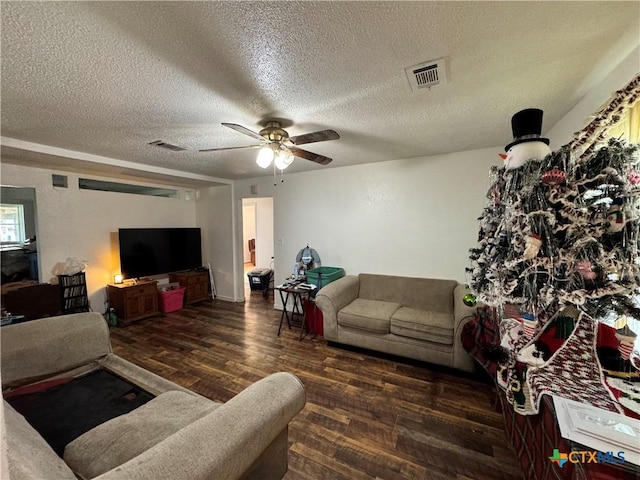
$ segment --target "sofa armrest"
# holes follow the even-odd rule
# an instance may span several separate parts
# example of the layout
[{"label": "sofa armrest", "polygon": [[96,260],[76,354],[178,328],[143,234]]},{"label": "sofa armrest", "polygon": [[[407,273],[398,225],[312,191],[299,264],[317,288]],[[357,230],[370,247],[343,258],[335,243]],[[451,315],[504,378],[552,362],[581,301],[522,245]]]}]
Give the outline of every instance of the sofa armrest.
[{"label": "sofa armrest", "polygon": [[467,322],[474,318],[477,306],[471,307],[465,305],[463,299],[465,295],[472,292],[464,285],[459,283],[454,289],[453,295],[454,313],[454,338],[452,367],[471,372],[475,369],[475,363],[473,359],[463,347],[461,337],[462,329]]},{"label": "sofa armrest", "polygon": [[31,383],[90,363],[112,352],[107,322],[98,312],[85,312],[41,319],[4,326],[0,335],[1,347],[1,373],[3,389]]},{"label": "sofa armrest", "polygon": [[206,416],[196,421],[129,461],[95,478],[94,480],[155,480],[162,478],[197,480],[203,479],[229,480],[242,478],[249,472],[256,478],[281,478],[286,470],[286,456],[282,472],[255,471],[255,463],[277,438],[287,431],[288,424],[303,407],[306,401],[304,387],[298,378],[290,373],[280,372],[258,381]]},{"label": "sofa armrest", "polygon": [[130,383],[156,396],[169,391],[180,391],[197,396],[202,396],[158,375],[127,360],[114,354],[110,354],[96,362],[99,366],[115,374]]},{"label": "sofa armrest", "polygon": [[358,297],[360,281],[358,276],[348,275],[331,283],[320,289],[315,298],[315,303],[322,312],[323,316],[323,335],[327,341],[337,341],[337,317],[338,311],[350,303]]}]

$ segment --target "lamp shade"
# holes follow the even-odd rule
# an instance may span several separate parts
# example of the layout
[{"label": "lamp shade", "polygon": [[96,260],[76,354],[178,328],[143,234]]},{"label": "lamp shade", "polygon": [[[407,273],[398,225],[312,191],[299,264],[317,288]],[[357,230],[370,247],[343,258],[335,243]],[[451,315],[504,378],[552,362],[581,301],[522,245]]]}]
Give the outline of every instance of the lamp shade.
[{"label": "lamp shade", "polygon": [[263,168],[267,168],[271,163],[274,159],[274,152],[270,146],[267,146],[260,148],[256,161],[259,166]]},{"label": "lamp shade", "polygon": [[283,170],[289,166],[293,162],[294,158],[293,154],[287,149],[279,150],[275,157],[275,166],[280,169]]},{"label": "lamp shade", "polygon": [[124,278],[122,274],[118,274],[114,275],[114,284],[122,284]]}]

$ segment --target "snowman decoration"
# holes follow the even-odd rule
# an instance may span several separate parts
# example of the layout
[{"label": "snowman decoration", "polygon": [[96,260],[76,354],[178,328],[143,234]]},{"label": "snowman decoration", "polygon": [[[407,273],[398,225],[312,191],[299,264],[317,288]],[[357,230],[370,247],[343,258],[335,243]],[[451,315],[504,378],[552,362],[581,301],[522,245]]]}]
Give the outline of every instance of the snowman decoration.
[{"label": "snowman decoration", "polygon": [[551,153],[549,146],[549,139],[541,137],[543,110],[533,108],[529,108],[520,111],[513,115],[511,120],[512,126],[512,130],[514,138],[512,142],[505,147],[506,154],[498,154],[503,159],[506,170],[511,170],[522,166],[532,159],[541,160]]}]

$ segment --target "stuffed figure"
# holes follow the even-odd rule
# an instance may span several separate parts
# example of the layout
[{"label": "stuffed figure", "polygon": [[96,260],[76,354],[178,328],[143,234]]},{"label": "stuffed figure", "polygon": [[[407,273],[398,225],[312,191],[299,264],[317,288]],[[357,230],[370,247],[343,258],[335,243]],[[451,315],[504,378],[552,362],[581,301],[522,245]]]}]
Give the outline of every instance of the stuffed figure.
[{"label": "stuffed figure", "polygon": [[319,255],[315,249],[309,247],[308,243],[307,246],[301,249],[298,253],[296,257],[296,262],[297,262],[301,273],[309,270],[315,267],[320,266],[321,261]]},{"label": "stuffed figure", "polygon": [[542,159],[551,153],[549,146],[549,139],[541,137],[543,111],[539,109],[529,108],[514,114],[511,121],[514,140],[505,147],[506,154],[499,155],[504,161],[505,169],[510,170],[520,167],[532,159]]},{"label": "stuffed figure", "polygon": [[525,237],[525,245],[526,245],[524,253],[524,258],[529,259],[533,259],[538,255],[542,242],[540,236],[536,234],[531,234]]}]

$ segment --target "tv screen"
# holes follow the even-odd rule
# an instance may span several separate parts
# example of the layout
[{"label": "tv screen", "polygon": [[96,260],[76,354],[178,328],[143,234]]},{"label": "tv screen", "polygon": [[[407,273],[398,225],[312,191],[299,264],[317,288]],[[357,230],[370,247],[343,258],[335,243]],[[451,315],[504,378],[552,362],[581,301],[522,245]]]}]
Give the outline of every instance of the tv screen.
[{"label": "tv screen", "polygon": [[200,228],[124,228],[119,230],[119,240],[121,272],[125,278],[136,278],[194,269],[202,267],[201,238]]}]

